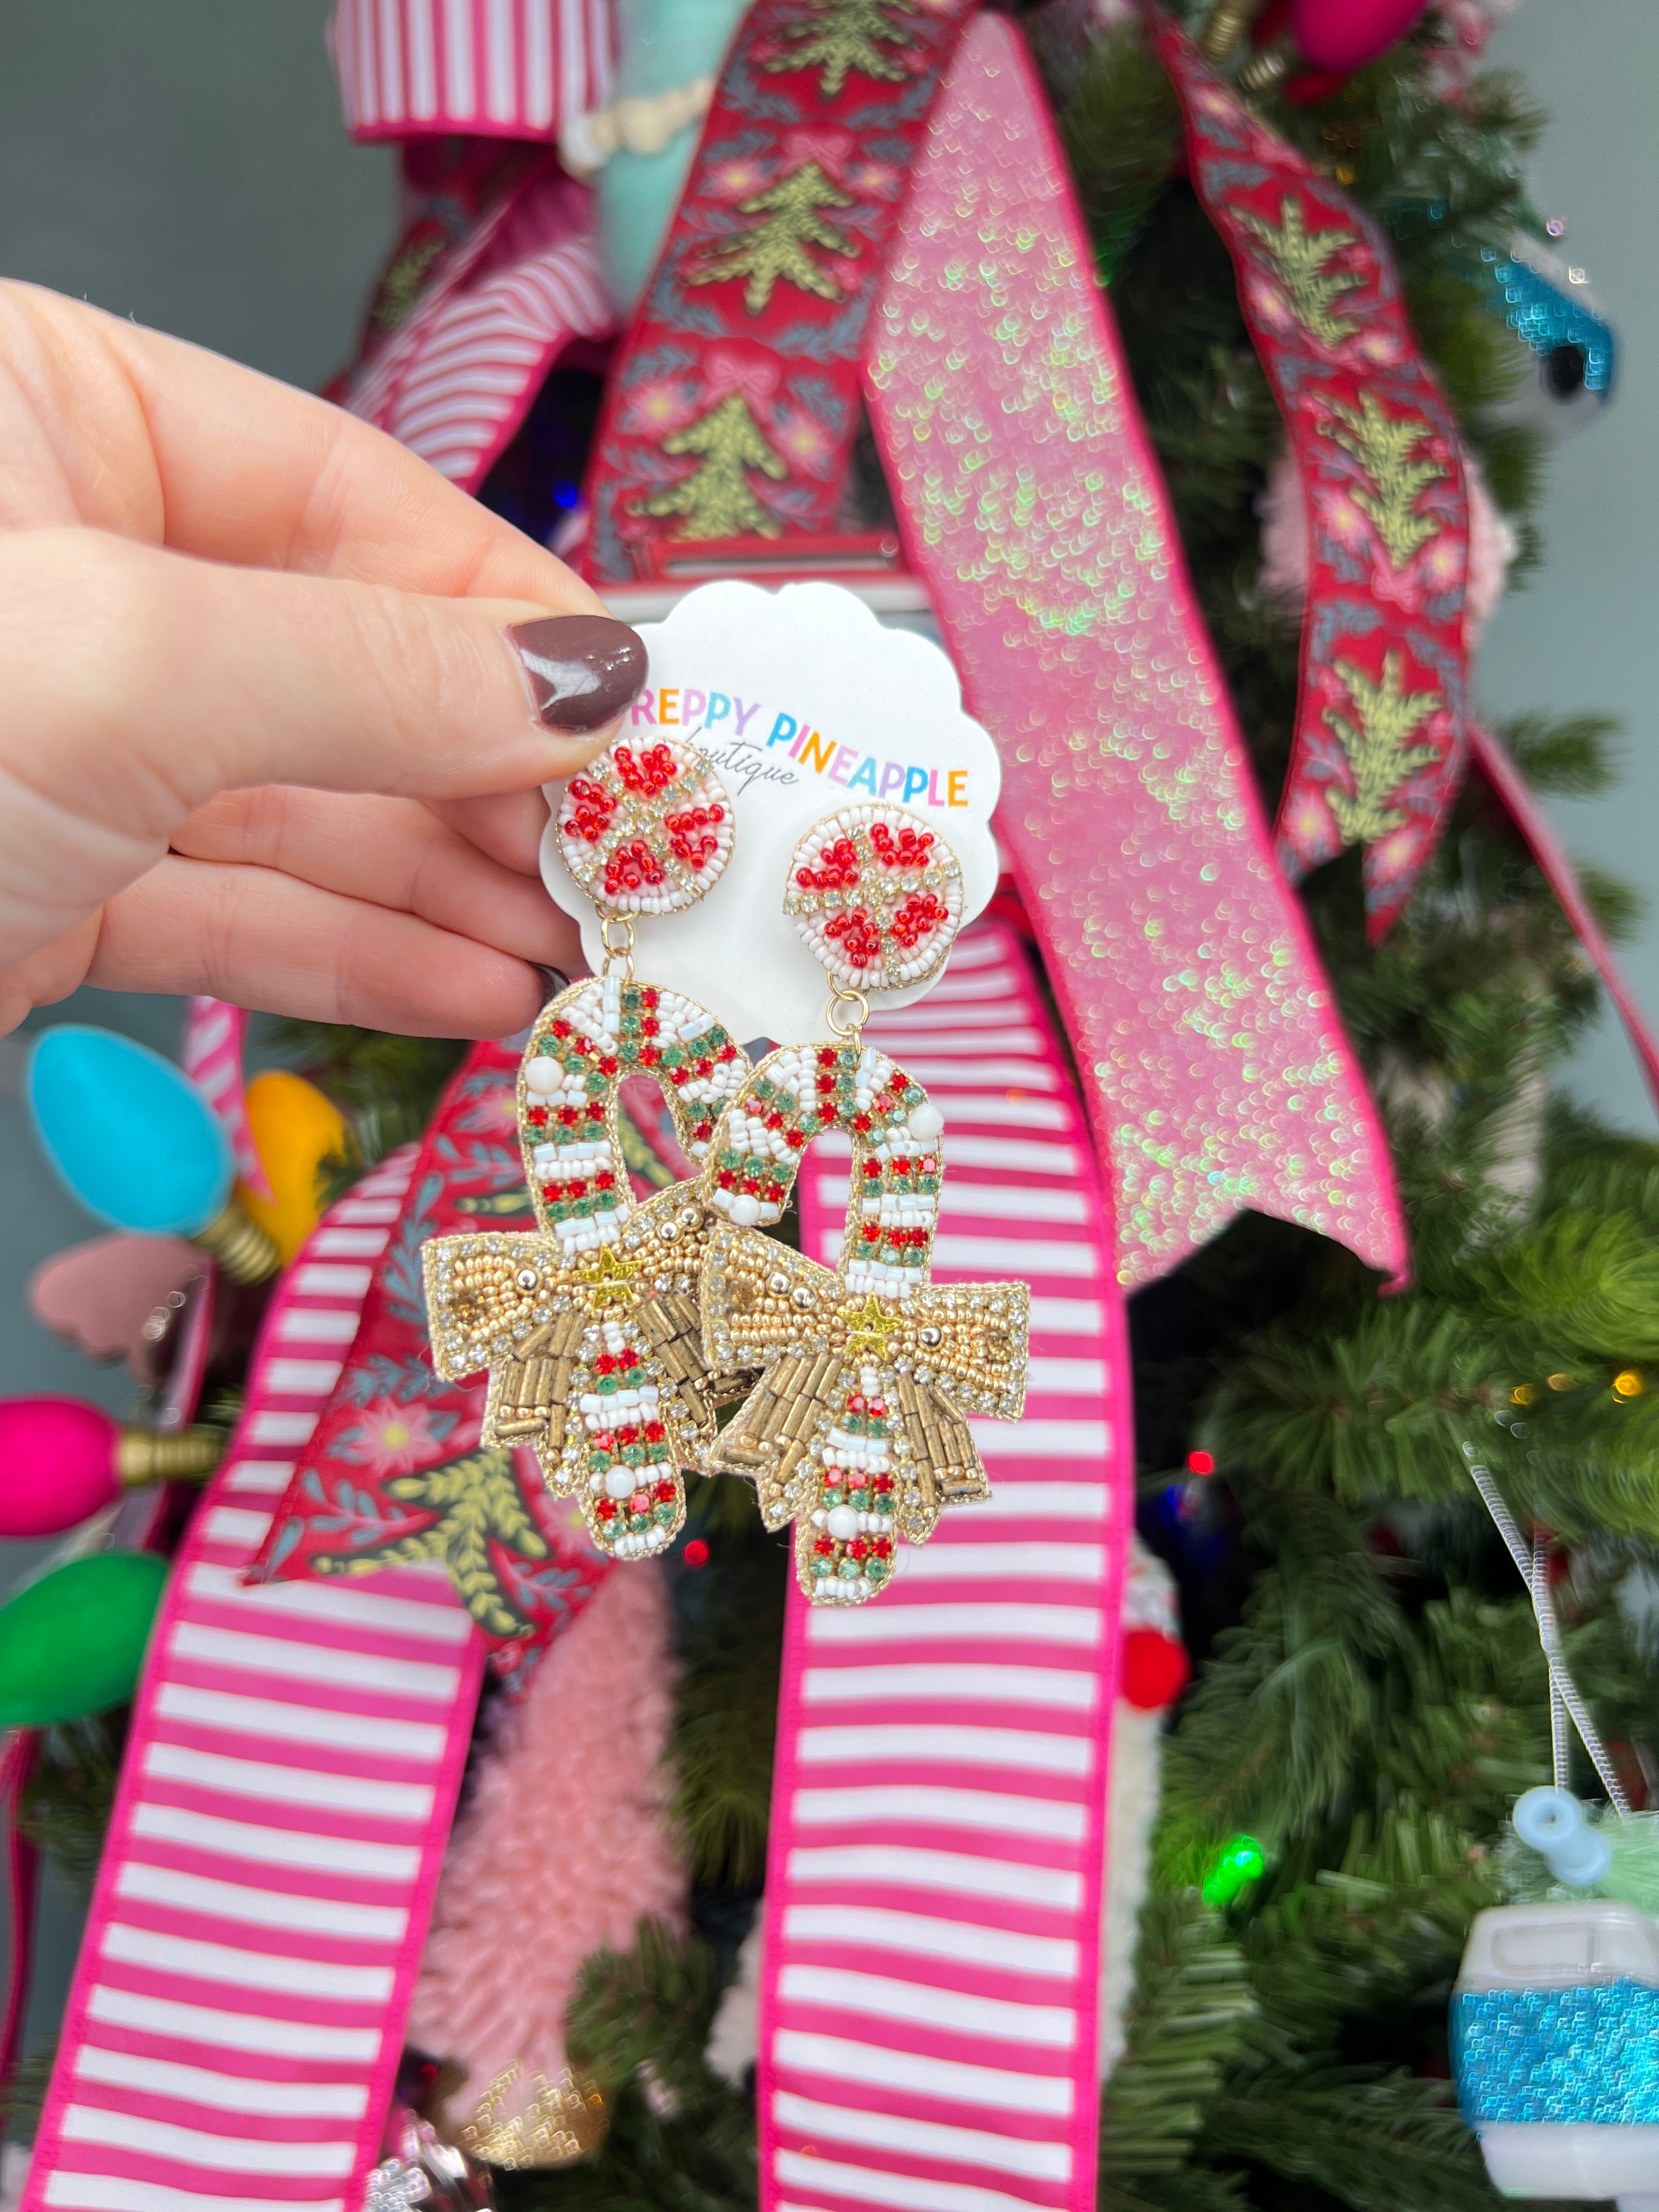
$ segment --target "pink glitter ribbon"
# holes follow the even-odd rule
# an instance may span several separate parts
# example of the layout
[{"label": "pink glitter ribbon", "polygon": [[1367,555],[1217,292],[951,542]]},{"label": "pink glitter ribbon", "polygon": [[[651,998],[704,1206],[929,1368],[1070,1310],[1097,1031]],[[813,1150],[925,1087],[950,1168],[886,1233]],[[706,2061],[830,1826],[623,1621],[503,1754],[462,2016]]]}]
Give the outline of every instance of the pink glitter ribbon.
[{"label": "pink glitter ribbon", "polygon": [[1659,1108],[1659,1044],[1627,982],[1550,821],[1504,746],[1477,721],[1470,725],[1471,750],[1475,763],[1525,842],[1619,1013],[1655,1104]]},{"label": "pink glitter ribbon", "polygon": [[989,15],[969,27],[935,110],[885,275],[867,374],[870,406],[898,502],[911,566],[926,579],[971,708],[999,740],[1005,781],[999,823],[1040,937],[1118,1192],[1119,1279],[1133,1285],[1171,1267],[1248,1207],[1337,1237],[1393,1279],[1403,1274],[1407,1248],[1389,1152],[1299,907],[1276,869],[1245,746],[1194,604],[1178,539],[1044,101],[1016,30]]},{"label": "pink glitter ribbon", "polygon": [[[965,935],[925,1004],[870,1023],[866,1039],[899,1059],[945,1114],[947,1162],[932,1272],[938,1283],[1018,1275],[1032,1285],[1030,1389],[1023,1421],[973,1425],[994,1487],[990,1499],[946,1515],[925,1548],[902,1547],[894,1584],[867,1607],[812,1607],[791,1582],[783,1653],[765,1913],[757,2087],[763,2212],[850,2212],[869,2206],[974,2212],[1089,2212],[1095,2201],[1101,1902],[1106,1851],[1105,1793],[1119,1660],[1122,1577],[1133,1523],[1133,1446],[1122,1299],[1113,1280],[1109,1217],[1064,1049],[1012,930],[987,923]],[[847,1156],[810,1155],[799,1180],[803,1250],[835,1262],[849,1203]]]}]

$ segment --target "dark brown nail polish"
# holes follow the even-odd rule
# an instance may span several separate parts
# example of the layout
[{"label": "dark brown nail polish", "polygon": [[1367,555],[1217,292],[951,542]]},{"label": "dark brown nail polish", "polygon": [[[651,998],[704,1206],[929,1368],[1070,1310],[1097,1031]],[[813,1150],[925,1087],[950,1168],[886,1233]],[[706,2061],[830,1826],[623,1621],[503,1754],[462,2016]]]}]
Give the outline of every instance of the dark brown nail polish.
[{"label": "dark brown nail polish", "polygon": [[545,726],[564,732],[580,733],[597,729],[617,716],[643,686],[647,674],[647,655],[641,638],[626,624],[603,616],[580,615],[545,618],[510,627],[506,635],[529,677],[536,713]]}]

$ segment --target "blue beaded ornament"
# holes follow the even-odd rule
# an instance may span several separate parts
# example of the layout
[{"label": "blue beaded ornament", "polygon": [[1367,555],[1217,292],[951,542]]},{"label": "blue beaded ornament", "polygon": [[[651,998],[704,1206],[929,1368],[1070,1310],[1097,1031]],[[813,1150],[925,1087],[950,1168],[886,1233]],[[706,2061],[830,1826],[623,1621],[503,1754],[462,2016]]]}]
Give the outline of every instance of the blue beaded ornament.
[{"label": "blue beaded ornament", "polygon": [[1504,322],[1532,358],[1533,374],[1497,412],[1543,428],[1557,438],[1574,432],[1598,413],[1613,392],[1617,356],[1616,336],[1588,287],[1584,274],[1525,234],[1516,234],[1504,249],[1485,245],[1468,253],[1464,270],[1480,288],[1489,312]]}]

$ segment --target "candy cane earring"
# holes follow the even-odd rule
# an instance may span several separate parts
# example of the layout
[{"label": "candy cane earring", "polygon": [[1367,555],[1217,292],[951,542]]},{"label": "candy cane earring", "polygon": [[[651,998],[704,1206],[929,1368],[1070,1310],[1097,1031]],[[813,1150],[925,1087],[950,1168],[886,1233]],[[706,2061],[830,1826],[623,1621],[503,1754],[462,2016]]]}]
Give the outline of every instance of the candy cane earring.
[{"label": "candy cane earring", "polygon": [[568,785],[558,814],[559,847],[570,872],[598,907],[605,957],[602,972],[559,994],[537,1019],[524,1054],[517,1089],[518,1127],[538,1230],[430,1239],[423,1249],[434,1365],[447,1380],[489,1370],[483,1446],[532,1448],[555,1494],[574,1494],[598,1545],[620,1559],[663,1551],[684,1522],[684,1469],[698,1467],[714,1431],[714,1402],[706,1384],[696,1292],[708,1219],[687,1184],[636,1206],[623,1157],[618,1114],[620,1086],[636,1073],[659,1083],[685,1151],[700,1161],[750,1066],[714,1014],[680,993],[636,981],[633,962],[635,920],[688,908],[719,880],[732,847],[730,797],[711,765],[690,746],[665,739],[638,750],[620,741]]},{"label": "candy cane earring", "polygon": [[[927,979],[941,967],[961,921],[963,887],[957,859],[939,835],[896,807],[848,808],[815,828],[795,850],[785,906],[832,980],[823,1042],[776,1049],[757,1066],[716,1129],[700,1189],[716,1225],[702,1270],[705,1354],[723,1372],[761,1368],[761,1378],[708,1455],[707,1468],[752,1478],[769,1527],[794,1522],[797,1579],[815,1603],[858,1603],[877,1594],[893,1573],[896,1539],[925,1541],[943,1505],[986,1496],[989,1488],[965,1415],[1017,1419],[1024,1407],[1030,1297],[1024,1283],[934,1286],[928,1273],[943,1178],[942,1117],[921,1085],[860,1036],[872,994]],[[852,1139],[852,1182],[840,1267],[825,1268],[758,1232],[780,1216],[808,1143],[830,1128]]]}]

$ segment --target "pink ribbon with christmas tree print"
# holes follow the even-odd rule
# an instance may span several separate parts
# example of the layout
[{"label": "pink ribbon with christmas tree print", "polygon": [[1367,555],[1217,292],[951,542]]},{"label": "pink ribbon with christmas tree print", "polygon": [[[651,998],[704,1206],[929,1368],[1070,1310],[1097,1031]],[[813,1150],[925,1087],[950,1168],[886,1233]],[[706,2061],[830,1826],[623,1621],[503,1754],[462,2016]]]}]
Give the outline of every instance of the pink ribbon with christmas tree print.
[{"label": "pink ribbon with christmas tree print", "polygon": [[1194,185],[1234,260],[1243,315],[1279,407],[1306,500],[1309,550],[1300,693],[1292,753],[1276,825],[1281,866],[1296,881],[1352,844],[1363,844],[1367,927],[1373,942],[1387,933],[1436,845],[1466,770],[1469,741],[1464,615],[1469,533],[1468,491],[1455,421],[1410,328],[1389,246],[1376,223],[1304,156],[1256,118],[1158,6],[1148,6],[1149,32],[1183,105]]}]

